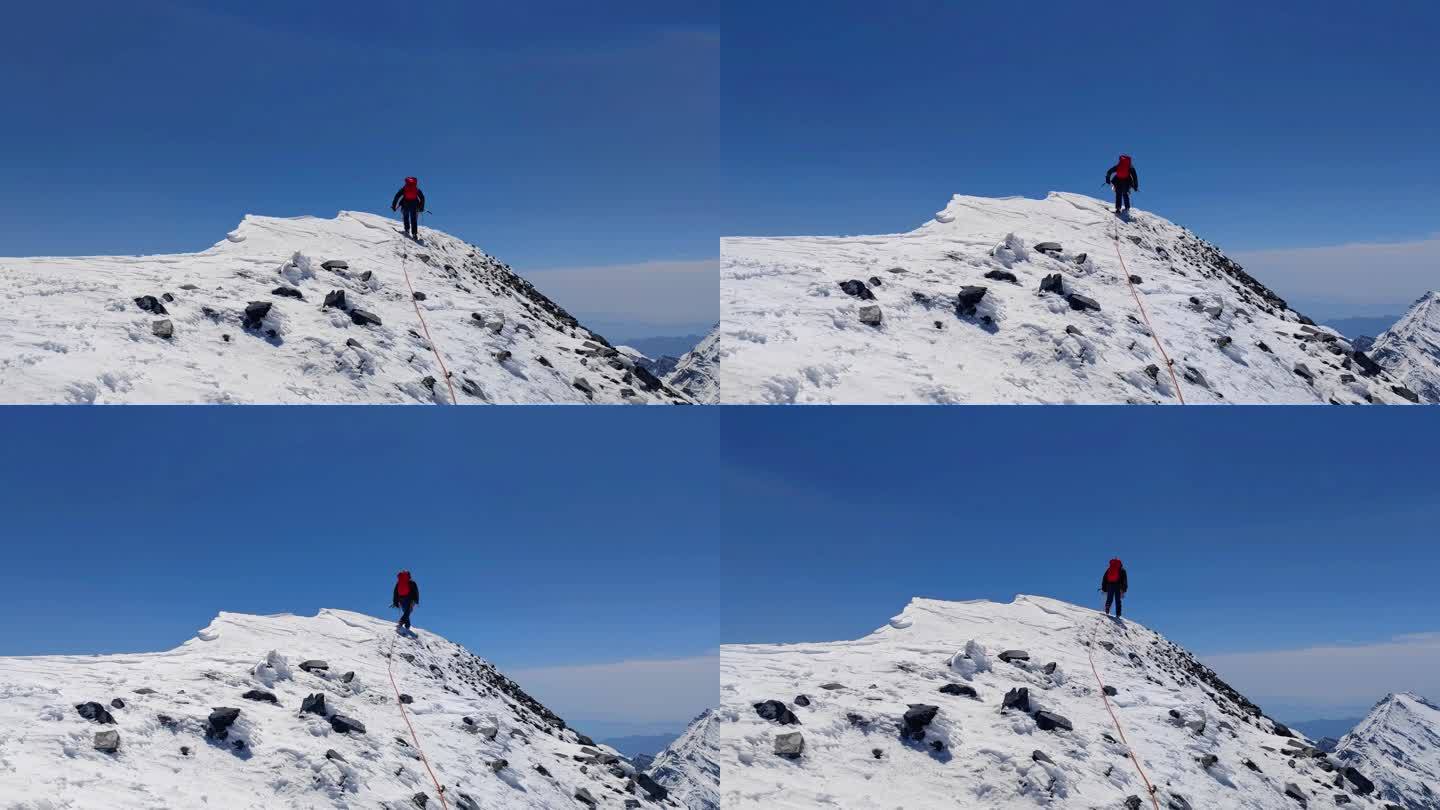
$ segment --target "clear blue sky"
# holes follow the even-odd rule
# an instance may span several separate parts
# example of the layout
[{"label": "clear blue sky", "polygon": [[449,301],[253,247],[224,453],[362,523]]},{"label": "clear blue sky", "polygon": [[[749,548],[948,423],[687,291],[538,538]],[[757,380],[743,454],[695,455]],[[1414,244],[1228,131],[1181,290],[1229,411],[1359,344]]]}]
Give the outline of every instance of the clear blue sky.
[{"label": "clear blue sky", "polygon": [[916,596],[1008,601],[1017,593],[1038,594],[1098,607],[1098,582],[1111,555],[1124,559],[1131,578],[1127,614],[1201,654],[1383,638],[1440,628],[1440,605],[1435,601],[1436,526],[1440,524],[1440,423],[1425,409],[1238,408],[1208,409],[971,407],[915,409],[814,407],[801,409],[726,408],[721,422],[724,553],[723,643],[852,639],[871,632]]},{"label": "clear blue sky", "polygon": [[[324,606],[388,617],[394,573],[405,566],[423,587],[415,621],[508,669],[712,654],[718,639],[718,506],[711,497],[718,473],[718,413],[711,409],[588,409],[496,408],[481,414],[390,408],[130,408],[85,412],[48,408],[6,408],[0,497],[10,609],[0,655],[164,650],[189,639],[219,611],[313,614]],[[650,452],[646,437],[672,437],[670,452]]]},{"label": "clear blue sky", "polygon": [[885,233],[917,228],[955,194],[1040,196],[1057,189],[1103,196],[1102,175],[1122,150],[1134,155],[1143,183],[1135,205],[1156,211],[1232,251],[1412,238],[1435,233],[1440,219],[1440,107],[1433,103],[1435,77],[1440,75],[1440,5],[1423,0],[1376,3],[1130,2],[1100,4],[922,0],[836,0],[823,6],[750,0],[725,3],[722,88],[723,178],[719,218],[721,234]]},{"label": "clear blue sky", "polygon": [[252,0],[225,11],[217,2],[62,0],[8,5],[0,38],[0,75],[6,76],[6,125],[0,128],[0,166],[8,191],[0,201],[0,255],[155,253],[202,249],[221,239],[247,213],[332,216],[340,208],[384,213],[405,175],[419,175],[435,216],[425,223],[471,240],[522,269],[714,257],[716,250],[712,190],[718,185],[719,0],[630,0],[619,4],[556,0],[517,3]]}]

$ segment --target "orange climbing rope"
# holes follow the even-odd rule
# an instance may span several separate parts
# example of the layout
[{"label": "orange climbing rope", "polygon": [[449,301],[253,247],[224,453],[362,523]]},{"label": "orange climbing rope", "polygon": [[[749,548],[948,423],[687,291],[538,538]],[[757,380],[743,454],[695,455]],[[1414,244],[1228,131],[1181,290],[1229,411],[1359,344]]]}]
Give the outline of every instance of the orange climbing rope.
[{"label": "orange climbing rope", "polygon": [[389,676],[396,698],[396,703],[409,730],[417,751],[436,788],[437,794],[443,809],[448,810],[444,789],[436,777],[421,746],[415,730],[410,721],[399,693],[392,667],[394,642],[392,637],[390,644],[390,649],[385,654]]},{"label": "orange climbing rope", "polygon": [[1147,789],[1155,810],[1159,810],[1158,798],[1156,796],[1156,789],[1150,781],[1124,734],[1123,729],[1108,700],[1104,683],[1095,664],[1093,656],[1093,634],[1092,643],[1086,646],[1086,650],[1095,679],[1100,686],[1100,692],[1102,699],[1122,742],[1125,746],[1130,758]]},{"label": "orange climbing rope", "polygon": [[1183,393],[1174,370],[1173,364],[1160,341],[1156,331],[1151,323],[1142,301],[1130,277],[1121,252],[1119,240],[1119,229],[1118,224],[1112,233],[1116,253],[1129,288],[1159,353],[1165,361],[1167,369],[1174,385],[1180,404],[1185,405]]},{"label": "orange climbing rope", "polygon": [[408,254],[402,252],[402,269],[411,297],[412,302],[428,343],[441,369],[450,392],[452,404],[458,404],[453,383],[435,344],[431,336],[418,304],[407,268]]}]

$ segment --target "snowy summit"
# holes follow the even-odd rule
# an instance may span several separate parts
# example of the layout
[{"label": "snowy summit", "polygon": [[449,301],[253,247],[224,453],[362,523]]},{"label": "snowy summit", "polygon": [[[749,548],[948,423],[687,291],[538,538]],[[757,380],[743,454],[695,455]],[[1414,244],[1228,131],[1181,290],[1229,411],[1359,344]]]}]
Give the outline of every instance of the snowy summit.
[{"label": "snowy summit", "polygon": [[707,710],[690,723],[686,731],[655,758],[649,772],[654,780],[669,789],[671,797],[689,810],[719,810],[720,769],[716,758],[719,742],[718,724],[713,710]]},{"label": "snowy summit", "polygon": [[1209,243],[1158,216],[1137,210],[1119,218],[1100,200],[1069,193],[1052,193],[1044,199],[956,197],[928,223],[906,234],[847,237],[722,238],[720,359],[724,402],[741,403],[1179,403],[1399,403],[1416,400],[1416,394],[1336,331],[1313,323]]},{"label": "snowy summit", "polygon": [[1293,810],[1297,808],[1381,808],[1374,773],[1336,761],[1264,713],[1188,652],[1138,623],[1111,620],[1098,612],[1048,598],[1020,596],[1008,604],[915,599],[886,625],[859,641],[770,645],[721,645],[720,762],[724,772],[722,798],[725,808],[936,808],[940,807],[1210,810]]},{"label": "snowy summit", "polygon": [[342,212],[333,219],[248,217],[225,239],[200,253],[133,257],[0,258],[0,290],[8,305],[0,309],[0,399],[8,403],[499,403],[684,403],[690,400],[621,353],[497,259],[451,235],[423,227],[419,244],[401,235],[396,221],[366,213]]},{"label": "snowy summit", "polygon": [[718,355],[718,343],[719,325],[717,324],[694,348],[679,359],[672,372],[667,378],[667,382],[671,387],[681,391],[699,403],[717,405],[720,401],[720,373]]},{"label": "snowy summit", "polygon": [[1427,403],[1440,404],[1440,291],[1432,291],[1421,297],[1397,323],[1376,339],[1372,351],[1374,359]]},{"label": "snowy summit", "polygon": [[431,775],[444,788],[444,806],[464,810],[487,808],[681,808],[665,790],[615,752],[575,731],[492,666],[459,646],[424,630],[402,637],[391,622],[344,611],[324,610],[314,617],[223,614],[174,651],[148,654],[0,658],[0,796],[4,807],[114,810],[205,807],[250,809],[379,807],[388,810],[436,810],[443,802]]},{"label": "snowy summit", "polygon": [[1440,810],[1440,708],[1413,693],[1397,693],[1382,699],[1361,722],[1338,743],[1334,756],[1341,762],[1373,774],[1379,784],[1381,798],[1411,810]]}]

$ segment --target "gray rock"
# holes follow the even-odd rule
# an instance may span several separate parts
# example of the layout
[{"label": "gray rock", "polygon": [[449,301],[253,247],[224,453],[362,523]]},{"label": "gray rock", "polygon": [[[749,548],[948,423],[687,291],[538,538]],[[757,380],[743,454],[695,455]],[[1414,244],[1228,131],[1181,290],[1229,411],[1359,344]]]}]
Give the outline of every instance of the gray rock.
[{"label": "gray rock", "polygon": [[586,394],[589,397],[593,397],[595,391],[589,382],[583,377],[576,376],[572,382],[572,386]]},{"label": "gray rock", "polygon": [[986,278],[994,280],[1018,284],[1018,279],[1015,274],[1004,270],[992,270],[984,274]]},{"label": "gray rock", "polygon": [[207,718],[206,737],[223,740],[228,736],[229,729],[238,718],[241,712],[239,708],[223,707],[215,707]]},{"label": "gray rock", "polygon": [[859,318],[862,323],[872,326],[879,326],[882,319],[881,308],[877,305],[867,305],[861,307],[859,311]]},{"label": "gray rock", "polygon": [[354,732],[363,734],[367,732],[363,723],[343,715],[336,714],[330,718],[332,729],[337,732],[344,733]]},{"label": "gray rock", "polygon": [[864,300],[874,300],[875,297],[868,287],[863,281],[852,279],[846,281],[840,282],[839,287],[848,295]]},{"label": "gray rock", "polygon": [[348,262],[341,260],[327,260],[321,264],[322,269],[329,270],[347,270],[349,267]]},{"label": "gray rock", "polygon": [[1065,297],[1072,309],[1079,311],[1090,310],[1101,311],[1100,305],[1093,299],[1077,293],[1071,293]]},{"label": "gray rock", "polygon": [[359,325],[371,325],[378,326],[382,325],[381,319],[377,316],[367,311],[356,308],[349,311],[353,323]]},{"label": "gray rock", "polygon": [[1007,709],[1015,709],[1027,714],[1030,712],[1029,691],[1027,687],[1017,687],[1007,691],[1002,700],[1002,708]]},{"label": "gray rock", "polygon": [[299,664],[299,668],[306,672],[323,671],[328,670],[328,663],[322,660],[315,660],[307,660]]},{"label": "gray rock", "polygon": [[242,326],[248,330],[257,330],[261,327],[263,320],[267,317],[273,306],[271,302],[249,302],[244,311],[244,316],[242,320]]},{"label": "gray rock", "polygon": [[134,298],[135,304],[141,309],[156,315],[164,315],[169,313],[161,302],[155,296],[149,295]]},{"label": "gray rock", "polygon": [[339,753],[333,749],[327,749],[325,755],[327,760],[334,760],[343,763],[347,763],[347,760]]},{"label": "gray rock", "polygon": [[1044,253],[1060,253],[1063,249],[1061,243],[1050,241],[1046,241],[1034,244],[1034,250]]},{"label": "gray rock", "polygon": [[323,717],[327,714],[325,696],[323,693],[315,693],[303,698],[300,712],[315,714]]},{"label": "gray rock", "polygon": [[1030,657],[1027,651],[1021,650],[1004,650],[997,657],[1002,661],[1009,663],[1016,661],[1028,661]]},{"label": "gray rock", "polygon": [[574,797],[575,798],[588,806],[593,807],[597,805],[597,802],[587,789],[582,787],[576,790]]},{"label": "gray rock", "polygon": [[1301,789],[1295,783],[1286,783],[1284,789],[1284,794],[1288,797],[1297,800],[1303,806],[1307,803],[1308,799]]},{"label": "gray rock", "polygon": [[1039,288],[1041,292],[1049,292],[1061,295],[1065,294],[1063,279],[1059,273],[1055,273],[1043,277]]},{"label": "gray rock", "polygon": [[242,698],[259,702],[278,703],[278,700],[273,693],[263,690],[254,689],[246,692],[242,695]]},{"label": "gray rock", "polygon": [[987,293],[987,288],[982,286],[964,286],[958,291],[956,302],[956,313],[961,316],[969,316],[975,314],[978,306]]},{"label": "gray rock", "polygon": [[1060,715],[1047,711],[1042,710],[1036,713],[1034,717],[1038,727],[1044,731],[1053,731],[1057,729],[1061,729],[1067,731],[1073,730],[1073,726],[1068,719]]},{"label": "gray rock", "polygon": [[798,717],[783,703],[777,700],[767,700],[753,704],[753,708],[759,717],[768,721],[775,722],[781,725],[800,724]]},{"label": "gray rock", "polygon": [[75,705],[77,713],[83,718],[101,724],[115,724],[116,721],[106,708],[97,702],[93,701]]},{"label": "gray rock", "polygon": [[926,704],[909,704],[907,710],[903,716],[903,735],[916,740],[923,739],[926,727],[934,720],[939,710],[938,706]]},{"label": "gray rock", "polygon": [[946,694],[975,698],[979,695],[974,688],[967,685],[948,683],[939,688],[939,692]]},{"label": "gray rock", "polygon": [[120,739],[119,732],[115,730],[108,730],[95,733],[93,740],[93,746],[95,750],[112,754],[118,751],[120,746]]},{"label": "gray rock", "polygon": [[173,337],[174,331],[172,320],[167,319],[152,322],[152,334],[163,339],[169,339]]},{"label": "gray rock", "polygon": [[1032,760],[1038,762],[1050,764],[1054,764],[1053,760],[1043,752],[1037,749],[1032,752]]},{"label": "gray rock", "polygon": [[334,290],[326,294],[322,307],[329,308],[337,308],[343,310],[348,309],[347,305],[346,294],[344,290]]},{"label": "gray rock", "polygon": [[298,289],[282,285],[272,290],[272,294],[283,297],[287,297],[304,300],[302,292]]},{"label": "gray rock", "polygon": [[804,748],[804,737],[799,731],[777,735],[774,741],[774,753],[780,756],[794,758],[802,755]]}]

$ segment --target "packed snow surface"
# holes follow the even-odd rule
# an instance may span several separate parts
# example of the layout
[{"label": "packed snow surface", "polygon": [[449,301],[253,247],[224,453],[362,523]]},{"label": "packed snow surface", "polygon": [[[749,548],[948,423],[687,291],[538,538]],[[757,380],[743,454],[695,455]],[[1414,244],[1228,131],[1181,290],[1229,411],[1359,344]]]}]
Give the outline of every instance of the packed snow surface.
[{"label": "packed snow surface", "polygon": [[1380,786],[1381,798],[1411,810],[1440,810],[1440,708],[1413,693],[1398,693],[1383,698],[1359,724],[1338,743],[1334,756],[1340,761],[1370,775]]},{"label": "packed snow surface", "polygon": [[[889,623],[858,641],[769,645],[721,645],[720,764],[723,770],[722,801],[724,808],[877,808],[915,810],[944,807],[1007,808],[1154,808],[1141,776],[1129,755],[1132,751],[1156,792],[1155,803],[1171,810],[1294,810],[1303,798],[1309,808],[1378,808],[1382,805],[1321,752],[1270,719],[1187,652],[1140,624],[1116,622],[1098,612],[1047,598],[1020,596],[1008,604],[915,599]],[[1115,693],[1108,699],[1122,729],[1113,724],[1096,673]]]},{"label": "packed snow surface", "polygon": [[720,769],[716,758],[719,742],[718,724],[713,710],[707,710],[693,721],[682,735],[655,758],[648,772],[654,780],[669,789],[671,798],[690,810],[719,810]]},{"label": "packed snow surface", "polygon": [[694,348],[679,359],[667,382],[671,387],[684,393],[699,403],[716,404],[720,402],[720,389],[718,353],[718,339],[719,327],[717,324]]},{"label": "packed snow surface", "polygon": [[[1176,403],[1304,403],[1405,403],[1398,381],[1357,353],[1344,337],[1305,318],[1207,242],[1156,215],[1136,210],[1120,219],[1100,200],[1069,193],[1052,193],[1044,199],[956,197],[933,220],[906,234],[847,237],[722,238],[720,359],[723,401],[733,403]],[[1136,300],[1137,294],[1173,366],[1174,382]]]},{"label": "packed snow surface", "polygon": [[1377,361],[1424,402],[1432,404],[1440,404],[1440,291],[1432,291],[1420,298],[1396,324],[1376,339],[1372,352]]},{"label": "packed snow surface", "polygon": [[333,219],[248,217],[225,239],[200,253],[132,257],[0,258],[0,402],[17,403],[449,403],[452,397],[435,351],[451,376],[456,403],[676,403],[689,401],[616,350],[497,259],[453,236],[423,227],[419,244],[402,236],[395,221],[367,213],[343,212]]},{"label": "packed snow surface", "polygon": [[[39,810],[195,808],[384,808],[391,810],[440,807],[440,799],[400,710],[402,702],[450,808],[584,808],[588,797],[599,808],[678,808],[672,799],[652,799],[632,766],[606,746],[593,745],[490,665],[459,646],[422,629],[403,637],[390,622],[346,611],[324,610],[314,617],[224,614],[174,651],[148,654],[0,658],[0,807]],[[217,733],[215,716],[223,725],[224,709],[239,709],[232,724]],[[392,686],[386,660],[392,665],[400,698]]]}]

